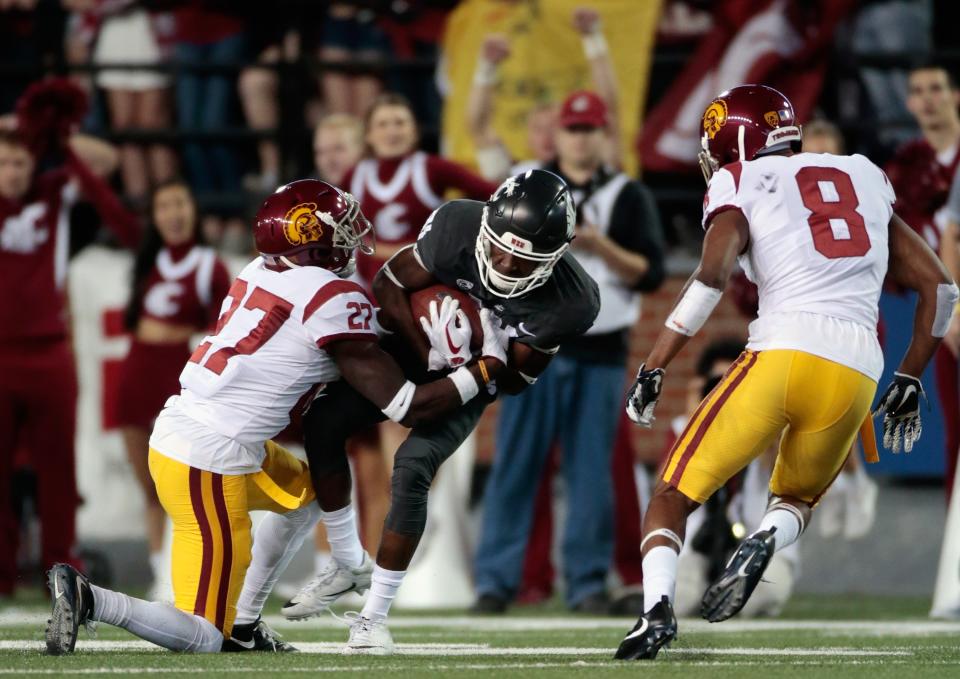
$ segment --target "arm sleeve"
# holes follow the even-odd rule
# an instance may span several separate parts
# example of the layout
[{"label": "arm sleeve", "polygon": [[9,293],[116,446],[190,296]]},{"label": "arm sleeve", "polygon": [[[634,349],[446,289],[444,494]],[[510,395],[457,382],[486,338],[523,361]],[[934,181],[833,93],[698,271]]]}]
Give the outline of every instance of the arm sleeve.
[{"label": "arm sleeve", "polygon": [[67,153],[66,168],[77,181],[81,192],[94,206],[106,227],[111,230],[125,247],[132,249],[136,248],[140,239],[140,222],[136,215],[124,207],[108,184],[96,175],[92,171],[72,150],[68,149]]},{"label": "arm sleeve", "polygon": [[743,211],[736,180],[731,172],[723,167],[710,180],[704,202],[702,226],[705,231],[715,216],[727,210]]},{"label": "arm sleeve", "polygon": [[657,289],[665,278],[664,253],[664,238],[658,209],[650,191],[639,182],[631,181],[623,189],[617,199],[612,212],[608,235],[616,243],[626,249],[644,256],[649,261],[649,268],[645,274],[632,288],[639,291],[652,291]]},{"label": "arm sleeve", "polygon": [[460,191],[468,198],[485,201],[497,188],[496,184],[488,181],[459,164],[437,156],[429,156],[427,161],[428,177],[431,185],[436,187],[438,195],[442,195],[448,189],[456,189]]},{"label": "arm sleeve", "polygon": [[304,309],[303,324],[310,339],[321,349],[331,342],[346,340],[376,341],[378,337],[374,306],[362,287],[348,279],[328,283],[321,287]]}]

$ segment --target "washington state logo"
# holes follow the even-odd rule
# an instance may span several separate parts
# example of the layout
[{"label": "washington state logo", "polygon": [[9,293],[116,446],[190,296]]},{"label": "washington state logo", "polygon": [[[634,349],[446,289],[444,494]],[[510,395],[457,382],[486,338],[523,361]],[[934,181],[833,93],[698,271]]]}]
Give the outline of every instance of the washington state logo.
[{"label": "washington state logo", "polygon": [[727,122],[727,104],[722,100],[716,100],[711,103],[706,110],[703,117],[703,128],[705,133],[709,139],[713,139],[719,131]]},{"label": "washington state logo", "polygon": [[284,218],[284,234],[287,240],[293,245],[301,245],[319,240],[323,234],[323,228],[320,217],[317,213],[317,203],[300,203],[287,212]]}]

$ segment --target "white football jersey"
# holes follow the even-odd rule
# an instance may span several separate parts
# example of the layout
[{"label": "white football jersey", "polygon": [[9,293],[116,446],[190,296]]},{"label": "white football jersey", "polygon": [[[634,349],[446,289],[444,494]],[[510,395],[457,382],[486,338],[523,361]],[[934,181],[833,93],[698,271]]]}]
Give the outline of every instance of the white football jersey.
[{"label": "white football jersey", "polygon": [[750,326],[749,349],[798,349],[843,364],[878,380],[884,363],[877,338],[878,302],[887,268],[889,224],[896,195],[884,173],[864,156],[801,153],[790,156],[773,155],[727,165],[711,178],[704,206],[704,228],[720,211],[738,209],[749,223],[749,245],[739,261],[749,279],[759,286],[759,316]]},{"label": "white football jersey", "polygon": [[180,375],[181,395],[172,398],[157,420],[149,445],[162,454],[198,468],[219,473],[238,474],[256,472],[263,463],[265,441],[277,435],[289,424],[291,413],[301,399],[316,386],[340,379],[338,368],[324,349],[328,343],[350,338],[377,340],[377,329],[373,305],[362,287],[319,267],[303,267],[278,272],[267,269],[259,257],[245,267],[234,282],[222,306],[216,333],[203,339]]}]

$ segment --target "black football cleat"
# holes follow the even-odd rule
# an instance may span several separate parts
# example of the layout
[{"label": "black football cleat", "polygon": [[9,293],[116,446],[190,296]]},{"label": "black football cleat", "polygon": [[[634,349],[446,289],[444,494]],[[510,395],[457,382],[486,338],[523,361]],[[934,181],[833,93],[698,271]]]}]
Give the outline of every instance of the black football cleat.
[{"label": "black football cleat", "polygon": [[67,564],[57,563],[47,573],[48,585],[52,599],[52,612],[46,630],[46,643],[47,653],[51,655],[65,655],[74,651],[80,625],[92,625],[93,606],[94,602],[89,580],[75,568]]},{"label": "black football cleat", "polygon": [[660,601],[646,613],[640,617],[637,623],[620,644],[614,656],[615,659],[626,660],[651,660],[655,658],[661,648],[668,646],[677,636],[677,621],[671,603],[667,597],[663,596]]},{"label": "black football cleat", "polygon": [[728,562],[722,574],[705,592],[701,605],[701,616],[712,623],[727,620],[741,610],[760,581],[775,551],[774,528],[768,531],[758,531],[743,540]]},{"label": "black football cleat", "polygon": [[282,639],[280,635],[270,628],[259,616],[255,622],[234,626],[231,632],[231,637],[223,642],[221,652],[274,652],[279,653],[298,652],[298,649]]}]

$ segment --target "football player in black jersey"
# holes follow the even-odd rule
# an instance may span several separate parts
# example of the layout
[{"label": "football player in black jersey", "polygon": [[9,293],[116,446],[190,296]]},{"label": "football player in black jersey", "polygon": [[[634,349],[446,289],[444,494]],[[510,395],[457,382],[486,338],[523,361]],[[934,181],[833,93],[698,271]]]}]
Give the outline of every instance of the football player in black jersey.
[{"label": "football player in black jersey", "polygon": [[[410,309],[409,294],[439,283],[467,292],[500,318],[511,337],[511,364],[522,356],[522,371],[508,368],[496,380],[496,391],[515,394],[537,380],[563,341],[588,331],[600,309],[598,286],[567,251],[574,234],[575,210],[568,188],[558,176],[543,170],[533,170],[507,179],[487,202],[455,199],[432,213],[414,245],[400,251],[381,270],[373,283],[383,327],[393,332],[398,354],[408,352],[408,375],[416,382],[425,378],[424,365],[436,366],[436,358]],[[374,568],[368,563],[345,565],[332,560],[329,567],[283,607],[286,617],[303,618],[322,613],[342,592],[372,588],[366,606],[352,624],[347,652],[383,654],[392,652],[392,641],[384,623],[392,600],[419,542],[427,517],[427,492],[441,463],[459,447],[475,426],[491,397],[474,399],[454,413],[428,425],[415,427],[395,454],[391,503]],[[349,436],[385,416],[353,390],[338,383],[312,405],[304,419],[305,442],[318,499],[325,513],[336,513],[350,504],[351,477],[344,447]],[[331,543],[338,539],[327,526]],[[359,546],[355,528],[351,539]]]}]

